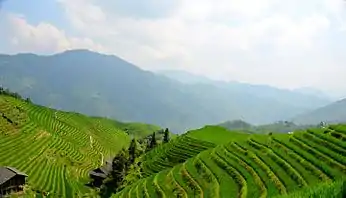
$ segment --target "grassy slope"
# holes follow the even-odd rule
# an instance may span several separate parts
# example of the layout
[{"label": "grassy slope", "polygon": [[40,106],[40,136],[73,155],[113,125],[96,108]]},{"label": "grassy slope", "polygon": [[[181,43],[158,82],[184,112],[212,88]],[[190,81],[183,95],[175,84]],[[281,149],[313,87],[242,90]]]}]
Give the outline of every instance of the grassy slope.
[{"label": "grassy slope", "polygon": [[[163,144],[154,149],[142,157],[144,175],[147,176],[161,171],[170,168],[179,163],[183,162],[188,159],[207,149],[213,148],[219,144],[225,143],[231,141],[235,136],[227,130],[222,127],[214,126],[207,126],[200,129],[190,131],[183,135],[179,136],[173,136],[171,141],[167,144]],[[246,137],[246,134],[239,133],[237,137]],[[205,134],[209,134],[212,132],[214,137],[209,137]]]},{"label": "grassy slope", "polygon": [[206,126],[200,129],[194,130],[188,132],[187,135],[193,138],[205,141],[211,142],[215,144],[222,144],[239,139],[245,139],[250,135],[242,132],[231,132],[225,128],[224,128],[220,126]]},{"label": "grassy slope", "polygon": [[[217,127],[208,127],[190,132],[178,138],[174,141],[152,151],[148,155],[150,160],[144,162],[155,166],[156,174],[148,174],[148,177],[140,180],[114,196],[115,197],[127,197],[130,193],[132,197],[254,197],[270,197],[287,194],[298,191],[305,193],[310,190],[304,190],[321,183],[328,183],[335,180],[343,179],[346,175],[346,126],[339,125],[326,129],[313,129],[306,131],[296,132],[292,135],[284,134],[265,135],[255,134],[251,135],[228,132]],[[171,163],[175,158],[182,159],[182,163],[172,163],[161,166],[165,161],[163,156],[171,156]],[[201,141],[206,145],[209,138],[213,142],[209,148],[199,149],[194,143],[200,145]],[[161,156],[158,161],[154,156]]]},{"label": "grassy slope", "polygon": [[[120,128],[124,131],[129,133],[129,135],[131,135],[137,138],[140,138],[145,137],[152,134],[155,131],[157,131],[161,129],[160,127],[154,125],[150,125],[142,123],[124,123],[117,121],[109,120],[107,121],[111,123],[109,124],[113,124],[115,127]],[[106,118],[105,120],[107,120]]]},{"label": "grassy slope", "polygon": [[[28,183],[31,190],[39,192],[46,192],[58,197],[72,197],[90,193],[90,190],[84,186],[88,179],[88,171],[99,166],[102,159],[101,152],[104,156],[104,161],[115,155],[121,148],[128,145],[130,138],[122,129],[126,124],[121,124],[117,125],[117,122],[101,118],[92,118],[80,114],[64,112],[30,104],[20,100],[5,96],[0,95],[0,166],[12,166],[28,174]],[[136,133],[141,130],[137,129],[137,124],[129,124]],[[89,138],[92,137],[92,146]],[[142,129],[146,125],[140,125]]]},{"label": "grassy slope", "polygon": [[281,196],[277,196],[277,198],[308,198],[306,197],[313,198],[342,198],[346,197],[346,180],[339,180],[334,182],[328,183],[322,183],[318,185],[295,192],[287,195]]}]

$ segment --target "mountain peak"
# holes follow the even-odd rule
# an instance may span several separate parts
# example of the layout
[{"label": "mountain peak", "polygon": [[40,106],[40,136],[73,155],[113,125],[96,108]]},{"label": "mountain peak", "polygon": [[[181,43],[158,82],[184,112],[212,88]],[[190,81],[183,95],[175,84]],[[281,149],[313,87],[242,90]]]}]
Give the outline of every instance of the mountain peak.
[{"label": "mountain peak", "polygon": [[93,51],[92,51],[88,49],[72,49],[70,50],[63,51],[62,53],[59,54],[100,54],[100,53]]}]

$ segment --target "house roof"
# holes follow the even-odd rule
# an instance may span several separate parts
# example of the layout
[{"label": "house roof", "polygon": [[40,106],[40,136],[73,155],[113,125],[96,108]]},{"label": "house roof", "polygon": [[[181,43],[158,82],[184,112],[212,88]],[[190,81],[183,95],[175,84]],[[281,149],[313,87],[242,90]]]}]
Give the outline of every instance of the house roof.
[{"label": "house roof", "polygon": [[106,178],[107,176],[107,174],[103,173],[96,172],[94,171],[90,171],[89,174],[97,177]]},{"label": "house roof", "polygon": [[93,170],[88,173],[91,175],[93,175],[99,177],[106,178],[108,174],[112,171],[112,165],[113,164],[107,163],[105,164],[101,167]]},{"label": "house roof", "polygon": [[17,175],[21,175],[26,177],[28,176],[24,173],[23,173],[12,167],[0,167],[0,185],[4,183],[12,178]]},{"label": "house roof", "polygon": [[22,172],[15,168],[11,167],[5,167],[10,170],[11,170],[11,171],[16,173],[17,175],[21,175],[27,177],[28,177],[28,175]]}]

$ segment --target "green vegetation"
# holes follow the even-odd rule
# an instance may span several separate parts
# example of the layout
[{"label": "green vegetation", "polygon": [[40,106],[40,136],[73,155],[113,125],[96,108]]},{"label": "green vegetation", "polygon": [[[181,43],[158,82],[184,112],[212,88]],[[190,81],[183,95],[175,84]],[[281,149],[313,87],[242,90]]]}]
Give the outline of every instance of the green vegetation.
[{"label": "green vegetation", "polygon": [[[0,95],[3,95],[12,97],[17,99],[24,100],[22,96],[19,94],[15,92],[11,92],[9,89],[5,89],[2,87],[0,87]],[[26,102],[31,103],[31,99],[29,98],[25,99]]]},{"label": "green vegetation", "polygon": [[[329,104],[331,101],[317,97],[286,90],[279,89],[268,86],[254,85],[236,82],[224,82],[212,81],[186,85],[153,73],[149,71],[145,71],[121,58],[111,55],[100,54],[86,50],[73,50],[47,56],[31,54],[4,55],[0,53],[0,84],[25,96],[29,96],[34,103],[67,111],[76,111],[88,115],[107,117],[119,120],[154,124],[163,127],[168,127],[172,132],[183,133],[187,129],[193,129],[202,126],[206,123],[218,123],[224,120],[241,118],[252,123],[269,123],[277,120],[288,119],[307,109],[314,109]],[[336,109],[342,112],[345,107]]]},{"label": "green vegetation", "polygon": [[346,197],[346,181],[344,180],[339,180],[341,181],[337,181],[330,183],[324,183],[317,185],[313,187],[307,188],[297,192],[295,192],[291,194],[283,196],[279,196],[276,198],[307,198],[305,197],[314,198],[320,198],[324,197],[329,198],[342,198]]},{"label": "green vegetation", "polygon": [[120,128],[130,135],[131,136],[135,138],[142,138],[150,135],[154,132],[152,131],[159,131],[160,129],[160,127],[154,125],[150,125],[141,123],[124,123],[116,121],[111,120],[110,122],[113,122],[115,127]]},{"label": "green vegetation", "polygon": [[236,120],[232,121],[228,121],[220,124],[217,126],[221,126],[229,130],[236,131],[240,131],[246,133],[261,133],[263,134],[273,132],[280,132],[284,133],[291,132],[297,130],[302,130],[315,127],[317,126],[317,122],[315,125],[299,125],[289,121],[279,121],[274,123],[262,125],[257,125],[259,126],[252,125],[241,120]]},{"label": "green vegetation", "polygon": [[232,131],[237,130],[242,131],[248,133],[253,133],[253,126],[250,124],[244,121],[240,120],[235,120],[231,121],[227,121],[220,124],[217,126],[220,126]]},{"label": "green vegetation", "polygon": [[[123,149],[116,155],[112,162],[112,167],[107,177],[103,182],[100,193],[101,197],[109,197],[110,194],[118,192],[128,185],[136,183],[139,179],[143,177],[140,159],[138,157],[146,152],[156,148],[160,144],[164,144],[169,143],[169,130],[166,128],[163,133],[164,133],[163,139],[159,144],[154,131],[150,137],[150,141],[145,142],[145,141],[138,142],[135,138],[132,139],[130,144],[127,150]],[[158,188],[155,183],[155,188],[160,189]]]},{"label": "green vegetation", "polygon": [[187,132],[188,136],[196,139],[205,141],[210,142],[216,144],[224,144],[229,142],[232,141],[240,139],[245,139],[250,136],[249,135],[241,132],[232,132],[228,130],[225,128],[218,126],[207,126],[200,129],[194,130]]},{"label": "green vegetation", "polygon": [[[346,125],[333,125],[296,131],[290,134],[282,133],[254,134],[230,131],[220,126],[208,126],[177,136],[172,135],[168,129],[162,130],[155,126],[133,123],[123,123],[99,117],[88,117],[77,113],[60,111],[35,105],[16,94],[2,89],[0,97],[0,166],[12,166],[28,174],[28,184],[25,188],[25,197],[99,197],[162,197],[235,197],[239,198],[266,197],[292,198],[301,197],[345,197],[346,161]],[[84,186],[89,182],[88,172],[98,167],[107,159],[112,159],[112,170],[99,190]]]},{"label": "green vegetation", "polygon": [[144,127],[147,131],[158,128],[156,126],[120,123],[106,119],[89,117],[76,113],[60,111],[32,104],[29,100],[25,100],[13,93],[7,91],[0,96],[0,166],[12,166],[29,175],[28,179],[27,194],[50,195],[54,197],[80,197],[84,195],[89,197],[95,195],[94,190],[85,186],[88,182],[88,172],[93,169],[99,167],[103,161],[113,157],[123,148],[128,146],[130,142],[130,138],[122,129],[126,127],[137,136],[137,131],[141,131]]},{"label": "green vegetation", "polygon": [[214,144],[206,141],[200,140],[193,138],[186,134],[173,139],[167,143],[158,145],[156,148],[146,153],[145,155],[141,156],[140,160],[142,163],[142,176],[149,176],[152,174],[159,172],[168,168],[172,168],[173,166],[182,162],[196,155],[202,151],[217,146]]},{"label": "green vegetation", "polygon": [[[140,179],[136,183],[127,186],[121,191],[111,197],[142,197],[138,194],[150,197],[274,197],[327,197],[345,197],[346,155],[346,146],[343,138],[346,133],[346,126],[340,125],[334,125],[327,128],[313,128],[306,131],[296,131],[292,134],[273,133],[268,135],[231,132],[221,127],[215,126],[209,126],[189,132],[173,140],[166,144],[160,145],[141,157],[144,178]],[[336,132],[339,136],[334,135]]]}]

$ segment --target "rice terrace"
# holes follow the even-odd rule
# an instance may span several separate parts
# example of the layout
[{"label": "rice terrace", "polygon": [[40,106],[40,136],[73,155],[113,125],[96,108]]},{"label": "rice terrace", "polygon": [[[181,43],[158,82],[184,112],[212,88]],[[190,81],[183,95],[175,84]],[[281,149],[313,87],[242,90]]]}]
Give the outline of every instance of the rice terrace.
[{"label": "rice terrace", "polygon": [[[77,113],[64,112],[33,104],[29,99],[25,100],[18,95],[1,90],[0,103],[1,120],[0,146],[0,166],[13,167],[27,174],[27,180],[23,190],[6,196],[19,197],[167,197],[318,197],[345,197],[346,151],[346,125],[332,125],[285,133],[254,134],[227,130],[220,126],[208,126],[176,136],[155,126],[132,123],[122,123],[108,119],[85,116]],[[113,164],[113,169],[99,187],[87,186],[90,182],[89,171],[102,166],[109,158]],[[129,132],[131,128],[136,134]],[[121,167],[121,160],[125,163]],[[117,165],[122,168],[116,169]],[[131,148],[135,149],[132,153]]]},{"label": "rice terrace", "polygon": [[289,1],[271,0],[100,0],[0,0],[0,198],[346,198],[346,0],[293,0]]}]

